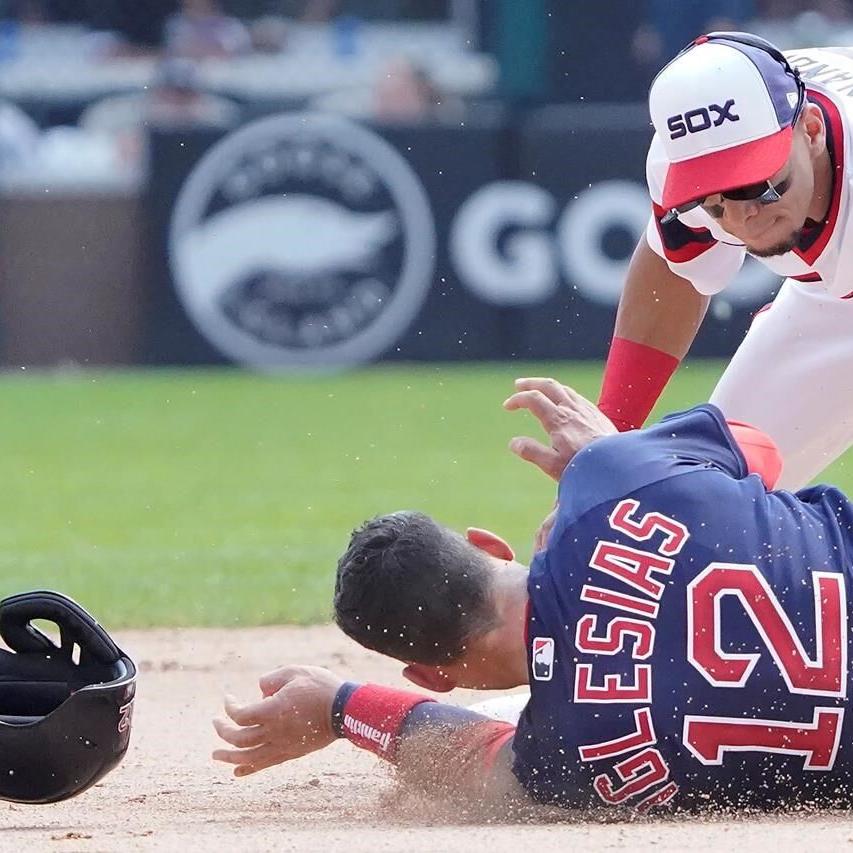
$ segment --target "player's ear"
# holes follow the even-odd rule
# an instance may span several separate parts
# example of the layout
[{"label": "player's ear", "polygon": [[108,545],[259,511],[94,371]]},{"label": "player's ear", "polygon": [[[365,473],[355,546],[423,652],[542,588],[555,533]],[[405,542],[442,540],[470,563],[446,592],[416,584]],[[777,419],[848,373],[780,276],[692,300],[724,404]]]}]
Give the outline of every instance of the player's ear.
[{"label": "player's ear", "polygon": [[456,688],[456,681],[438,667],[422,664],[408,664],[403,671],[404,677],[421,688],[436,692],[448,692]]},{"label": "player's ear", "polygon": [[515,554],[512,548],[506,541],[496,534],[484,529],[469,527],[466,531],[466,535],[467,541],[475,547],[498,559],[510,561],[515,559]]},{"label": "player's ear", "polygon": [[813,159],[824,151],[826,143],[826,127],[822,112],[817,105],[807,103],[804,108],[802,119],[808,142],[810,157]]}]

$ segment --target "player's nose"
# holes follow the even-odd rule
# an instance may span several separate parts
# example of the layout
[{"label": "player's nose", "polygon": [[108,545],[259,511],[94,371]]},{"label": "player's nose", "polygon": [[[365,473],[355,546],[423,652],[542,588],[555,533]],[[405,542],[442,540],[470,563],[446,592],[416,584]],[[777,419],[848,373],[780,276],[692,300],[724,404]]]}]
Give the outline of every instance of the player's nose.
[{"label": "player's nose", "polygon": [[762,206],[757,200],[738,201],[726,200],[725,205],[725,217],[733,226],[742,226],[747,223],[760,213]]}]

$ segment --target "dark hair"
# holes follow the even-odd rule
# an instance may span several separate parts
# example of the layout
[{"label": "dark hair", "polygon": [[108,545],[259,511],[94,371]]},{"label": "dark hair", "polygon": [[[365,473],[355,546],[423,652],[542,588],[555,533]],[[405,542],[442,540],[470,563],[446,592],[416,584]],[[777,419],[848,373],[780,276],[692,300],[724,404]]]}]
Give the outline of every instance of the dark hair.
[{"label": "dark hair", "polygon": [[419,512],[402,511],[369,520],[352,533],[348,548],[338,562],[334,601],[335,621],[344,632],[363,646],[404,661],[432,665],[455,660],[463,653],[469,639],[488,630],[497,623],[491,600],[491,568],[485,554],[470,544],[461,536]]}]

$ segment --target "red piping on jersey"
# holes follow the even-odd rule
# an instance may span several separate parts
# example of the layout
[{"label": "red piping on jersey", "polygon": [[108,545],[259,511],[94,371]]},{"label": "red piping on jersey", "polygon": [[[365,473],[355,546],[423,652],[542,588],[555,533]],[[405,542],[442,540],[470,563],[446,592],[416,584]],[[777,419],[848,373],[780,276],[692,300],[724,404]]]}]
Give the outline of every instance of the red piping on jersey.
[{"label": "red piping on jersey", "polygon": [[750,323],[754,322],[757,317],[761,314],[769,310],[773,305],[773,301],[764,305],[760,308],[753,314]]},{"label": "red piping on jersey", "polygon": [[480,724],[483,728],[484,739],[482,759],[484,768],[488,773],[493,770],[497,759],[504,746],[513,739],[516,733],[516,726],[498,721],[491,721],[487,723]]},{"label": "red piping on jersey", "polygon": [[802,283],[813,283],[822,281],[821,275],[816,272],[812,272],[798,276],[790,276],[792,279]]},{"label": "red piping on jersey", "polygon": [[836,224],[840,205],[841,193],[844,177],[844,150],[843,127],[841,116],[835,104],[823,94],[812,90],[808,90],[809,101],[821,107],[828,122],[827,131],[831,136],[835,161],[832,194],[827,216],[819,226],[819,236],[806,251],[795,247],[793,251],[807,264],[812,265],[824,250],[832,235]]},{"label": "red piping on jersey", "polygon": [[[666,259],[674,263],[686,263],[693,260],[718,243],[712,236],[709,229],[701,227],[689,227],[679,220],[675,220],[666,226],[661,225],[661,219],[668,211],[653,201],[652,205],[655,222]],[[674,247],[672,235],[665,232],[665,228],[678,231],[677,238],[680,245]]]}]

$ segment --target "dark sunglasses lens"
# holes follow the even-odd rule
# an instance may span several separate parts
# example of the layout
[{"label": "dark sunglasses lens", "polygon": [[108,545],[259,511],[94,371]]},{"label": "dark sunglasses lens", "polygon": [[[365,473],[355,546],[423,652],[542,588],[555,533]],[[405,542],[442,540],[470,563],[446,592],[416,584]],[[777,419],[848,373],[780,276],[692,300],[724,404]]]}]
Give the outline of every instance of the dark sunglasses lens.
[{"label": "dark sunglasses lens", "polygon": [[698,207],[702,202],[702,200],[693,200],[695,201],[688,202],[677,207],[674,209],[680,214],[684,214]]},{"label": "dark sunglasses lens", "polygon": [[752,184],[726,191],[720,194],[726,199],[740,201],[754,200],[762,196],[768,190],[768,181]]}]

